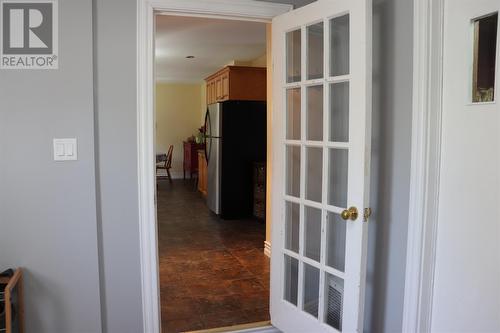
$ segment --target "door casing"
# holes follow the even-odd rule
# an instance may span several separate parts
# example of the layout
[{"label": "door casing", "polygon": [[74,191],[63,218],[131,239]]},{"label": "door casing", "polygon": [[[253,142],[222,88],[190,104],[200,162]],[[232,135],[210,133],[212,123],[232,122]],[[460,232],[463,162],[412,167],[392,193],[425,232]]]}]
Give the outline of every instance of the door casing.
[{"label": "door casing", "polygon": [[156,14],[212,18],[271,23],[273,17],[289,11],[294,7],[290,5],[245,0],[236,2],[231,0],[137,0],[137,112],[138,190],[140,250],[142,306],[143,320],[143,331],[150,333],[160,333],[160,301],[158,271],[158,247],[156,221],[156,208],[155,197],[156,193],[155,176],[155,140],[154,136],[155,112],[155,95],[154,50],[155,18]]},{"label": "door casing", "polygon": [[443,46],[444,0],[414,0],[414,16],[413,81],[412,133],[410,190],[405,288],[402,332],[427,332],[431,330],[432,305],[435,265],[439,198],[440,163],[441,155],[443,62],[442,64]]}]

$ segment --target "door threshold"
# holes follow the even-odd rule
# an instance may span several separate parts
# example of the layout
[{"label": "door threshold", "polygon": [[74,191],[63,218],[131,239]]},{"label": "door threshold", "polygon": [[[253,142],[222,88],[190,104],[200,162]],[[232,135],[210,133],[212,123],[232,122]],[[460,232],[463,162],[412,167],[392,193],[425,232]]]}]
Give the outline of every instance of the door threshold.
[{"label": "door threshold", "polygon": [[234,332],[249,333],[256,332],[254,333],[260,332],[264,332],[268,333],[275,332],[280,332],[272,326],[270,321],[260,321],[262,322],[257,322],[224,327],[192,331],[184,332],[185,333],[215,333]]}]

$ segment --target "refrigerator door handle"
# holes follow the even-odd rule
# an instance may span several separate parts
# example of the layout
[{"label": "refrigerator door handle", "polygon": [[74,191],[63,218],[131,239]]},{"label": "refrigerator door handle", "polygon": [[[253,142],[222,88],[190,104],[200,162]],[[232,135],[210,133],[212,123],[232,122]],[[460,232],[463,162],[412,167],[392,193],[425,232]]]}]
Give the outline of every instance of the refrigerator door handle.
[{"label": "refrigerator door handle", "polygon": [[210,140],[210,148],[212,144],[211,129],[211,127],[210,114],[208,109],[207,109],[205,117],[205,146],[204,144],[205,158],[208,165],[209,159],[209,151],[207,148],[209,141],[207,140]]}]

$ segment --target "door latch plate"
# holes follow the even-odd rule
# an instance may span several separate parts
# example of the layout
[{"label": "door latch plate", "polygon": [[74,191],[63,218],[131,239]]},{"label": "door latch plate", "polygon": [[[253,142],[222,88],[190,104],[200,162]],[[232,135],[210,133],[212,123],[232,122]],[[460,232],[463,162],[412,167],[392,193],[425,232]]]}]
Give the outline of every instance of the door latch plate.
[{"label": "door latch plate", "polygon": [[365,208],[363,214],[363,222],[367,222],[369,217],[370,217],[372,213],[372,209],[370,208]]}]

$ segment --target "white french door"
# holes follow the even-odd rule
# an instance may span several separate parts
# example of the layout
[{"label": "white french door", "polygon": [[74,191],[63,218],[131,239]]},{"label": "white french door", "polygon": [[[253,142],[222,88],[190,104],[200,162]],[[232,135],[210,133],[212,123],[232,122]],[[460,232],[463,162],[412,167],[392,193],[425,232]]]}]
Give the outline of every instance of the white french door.
[{"label": "white french door", "polygon": [[371,0],[320,0],[309,5],[276,17],[272,22],[273,64],[273,160],[271,293],[271,323],[284,332],[347,332],[362,331],[366,256],[369,178],[371,95]]}]

